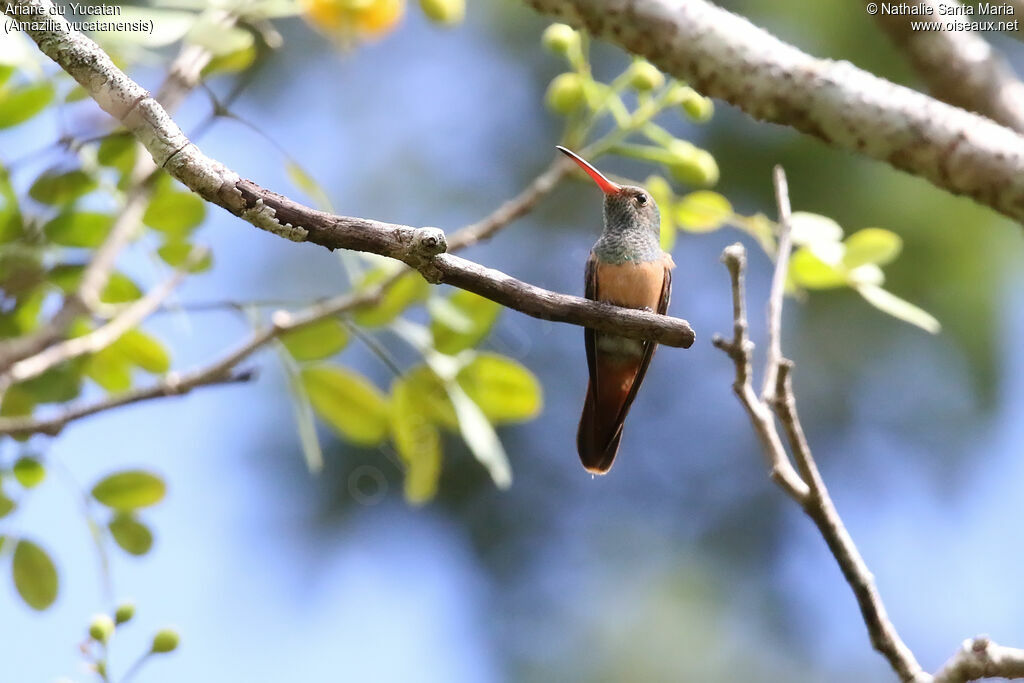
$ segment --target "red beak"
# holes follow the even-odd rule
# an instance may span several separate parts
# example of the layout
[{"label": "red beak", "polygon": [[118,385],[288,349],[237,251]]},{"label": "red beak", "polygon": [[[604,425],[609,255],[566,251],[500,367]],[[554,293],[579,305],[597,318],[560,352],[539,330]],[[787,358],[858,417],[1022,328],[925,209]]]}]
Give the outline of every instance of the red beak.
[{"label": "red beak", "polygon": [[557,149],[577,163],[594,181],[605,194],[612,194],[617,193],[621,190],[621,186],[609,180],[599,171],[588,162],[570,150],[562,146],[556,146]]}]

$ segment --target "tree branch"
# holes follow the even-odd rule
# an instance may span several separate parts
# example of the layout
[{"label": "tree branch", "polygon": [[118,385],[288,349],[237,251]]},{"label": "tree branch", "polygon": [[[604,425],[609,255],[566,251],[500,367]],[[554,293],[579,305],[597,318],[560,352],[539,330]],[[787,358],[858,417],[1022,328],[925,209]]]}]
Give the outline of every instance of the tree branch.
[{"label": "tree branch", "polygon": [[934,675],[934,683],[965,683],[986,678],[1002,678],[1015,679],[1024,678],[1024,650],[996,645],[984,636],[964,640],[960,650]]},{"label": "tree branch", "polygon": [[442,252],[447,248],[444,232],[436,228],[420,228],[328,214],[307,207],[238,176],[218,162],[205,156],[184,134],[161,106],[144,89],[121,72],[93,41],[70,27],[60,16],[49,15],[50,0],[20,0],[14,3],[32,13],[47,12],[48,20],[28,32],[42,50],[84,86],[101,107],[122,122],[144,144],[158,165],[209,201],[219,205],[255,225],[290,240],[311,242],[332,249],[343,248],[380,254],[403,261],[433,283],[451,283],[538,318],[581,325],[627,337],[652,340],[668,346],[690,347],[695,337],[687,321],[554,293],[525,284],[504,274]]},{"label": "tree branch", "polygon": [[[764,396],[759,399],[753,390],[751,380],[751,360],[753,345],[749,340],[743,288],[746,257],[744,247],[738,243],[726,248],[722,258],[729,271],[732,284],[734,337],[730,342],[717,335],[713,343],[728,354],[736,366],[734,390],[747,412],[772,471],[772,477],[788,496],[798,503],[819,529],[857,600],[873,646],[885,657],[902,682],[924,683],[932,678],[921,669],[913,654],[900,638],[888,616],[871,574],[836,510],[817,468],[797,414],[790,378],[791,362],[782,357],[780,340],[785,276],[787,271],[791,246],[789,217],[791,212],[785,176],[781,168],[775,167],[775,183],[780,221],[779,247],[769,302],[769,345]],[[782,443],[772,413],[773,409],[783,427],[800,472],[796,473]]]},{"label": "tree branch", "polygon": [[[935,31],[913,30],[912,23],[922,18],[917,15],[876,12],[874,18],[898,48],[906,54],[913,67],[935,97],[953,105],[977,112],[1019,132],[1024,132],[1024,86],[1008,64],[980,34],[972,31]],[[919,5],[932,7],[933,17],[941,17],[940,6],[959,7],[960,3],[955,0],[922,0]]]},{"label": "tree branch", "polygon": [[706,94],[728,101],[758,119],[786,125],[821,139],[834,146],[880,160],[925,179],[954,194],[964,194],[1019,221],[1024,219],[1024,137],[986,118],[962,110],[862,71],[849,63],[817,59],[783,42],[739,16],[700,0],[524,0],[533,7],[647,58],[666,72],[688,82]]}]

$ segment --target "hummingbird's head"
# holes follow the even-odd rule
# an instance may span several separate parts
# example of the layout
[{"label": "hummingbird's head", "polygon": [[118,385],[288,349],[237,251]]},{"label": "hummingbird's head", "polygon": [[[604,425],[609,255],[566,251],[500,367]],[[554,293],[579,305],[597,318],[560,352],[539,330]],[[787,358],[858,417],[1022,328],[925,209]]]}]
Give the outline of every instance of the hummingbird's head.
[{"label": "hummingbird's head", "polygon": [[652,236],[656,242],[660,237],[660,212],[653,198],[645,189],[636,186],[622,185],[612,182],[588,162],[565,147],[557,146],[557,149],[569,157],[587,173],[604,193],[604,214],[606,231],[623,232],[637,231]]}]

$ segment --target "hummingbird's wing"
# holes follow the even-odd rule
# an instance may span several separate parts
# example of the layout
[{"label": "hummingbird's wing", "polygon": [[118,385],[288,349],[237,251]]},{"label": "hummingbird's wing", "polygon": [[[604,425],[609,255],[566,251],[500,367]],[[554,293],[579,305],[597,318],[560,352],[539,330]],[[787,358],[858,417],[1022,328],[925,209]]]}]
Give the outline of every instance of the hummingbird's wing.
[{"label": "hummingbird's wing", "polygon": [[[634,355],[609,354],[598,347],[596,331],[585,328],[585,343],[590,379],[578,433],[577,443],[580,456],[585,468],[594,473],[604,473],[609,470],[617,452],[625,418],[645,375],[657,344],[650,342],[640,342],[640,354]],[[656,301],[650,301],[659,313],[665,314],[668,308],[671,290],[671,261],[658,262],[656,273],[660,271],[661,281]],[[598,290],[598,263],[593,253],[587,263],[585,294],[588,299],[604,300],[617,298]],[[651,292],[650,298],[654,300],[655,292]]]}]

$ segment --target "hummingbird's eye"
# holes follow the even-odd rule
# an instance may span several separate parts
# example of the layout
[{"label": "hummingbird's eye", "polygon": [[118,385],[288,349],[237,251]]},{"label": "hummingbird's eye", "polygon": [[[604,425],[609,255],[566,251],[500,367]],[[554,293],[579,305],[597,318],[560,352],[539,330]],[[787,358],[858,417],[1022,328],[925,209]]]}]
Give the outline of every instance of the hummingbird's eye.
[{"label": "hummingbird's eye", "polygon": [[635,198],[637,203],[641,206],[648,204],[648,199],[647,195],[642,193],[638,193]]}]

